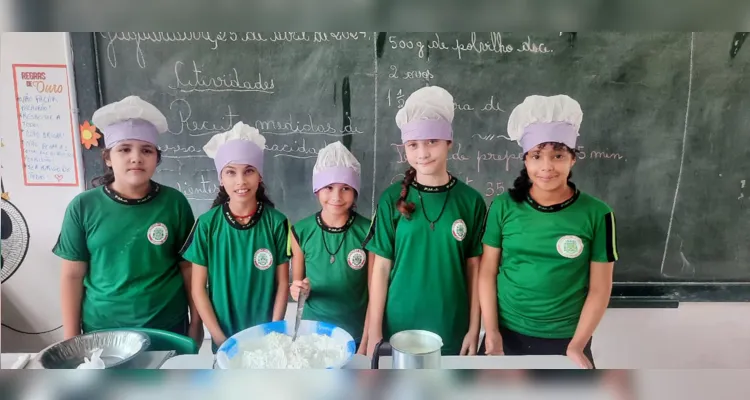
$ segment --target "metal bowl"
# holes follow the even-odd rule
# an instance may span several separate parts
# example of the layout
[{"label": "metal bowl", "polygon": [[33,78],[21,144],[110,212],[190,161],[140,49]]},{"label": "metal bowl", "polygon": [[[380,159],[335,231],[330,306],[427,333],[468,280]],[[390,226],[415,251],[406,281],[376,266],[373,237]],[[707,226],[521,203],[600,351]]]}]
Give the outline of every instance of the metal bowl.
[{"label": "metal bowl", "polygon": [[121,330],[117,331],[97,332],[77,336],[72,338],[52,345],[45,349],[37,355],[37,359],[44,369],[75,369],[84,362],[84,357],[91,359],[92,353],[98,349],[103,349],[100,357],[104,363],[106,368],[113,368],[128,362],[146,350],[150,344],[150,338],[144,333],[135,331]]}]

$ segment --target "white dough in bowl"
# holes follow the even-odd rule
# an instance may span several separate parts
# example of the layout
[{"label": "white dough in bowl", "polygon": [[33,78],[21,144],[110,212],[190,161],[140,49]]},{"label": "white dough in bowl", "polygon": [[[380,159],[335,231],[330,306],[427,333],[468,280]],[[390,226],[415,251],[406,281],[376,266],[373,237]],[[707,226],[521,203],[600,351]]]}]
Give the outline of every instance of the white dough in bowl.
[{"label": "white dough in bowl", "polygon": [[253,340],[248,340],[241,342],[239,348],[241,356],[233,358],[230,362],[231,368],[252,369],[322,369],[333,366],[344,361],[348,357],[346,345],[326,335],[315,334],[299,335],[294,343],[291,336],[276,332],[272,332],[264,336]]}]

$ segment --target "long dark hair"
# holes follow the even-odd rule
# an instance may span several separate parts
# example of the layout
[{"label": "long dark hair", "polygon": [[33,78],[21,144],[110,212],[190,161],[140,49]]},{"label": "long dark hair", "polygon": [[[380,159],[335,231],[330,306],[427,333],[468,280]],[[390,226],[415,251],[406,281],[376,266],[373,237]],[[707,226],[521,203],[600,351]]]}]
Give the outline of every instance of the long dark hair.
[{"label": "long dark hair", "polygon": [[[111,148],[102,149],[101,156],[104,168],[104,172],[103,175],[93,178],[91,183],[93,187],[104,186],[111,185],[115,180],[115,176],[112,168],[107,166],[106,162],[110,160]],[[160,165],[162,159],[162,155],[161,151],[157,147],[156,151],[157,157],[157,166]]]},{"label": "long dark hair", "polygon": [[[275,207],[274,203],[269,198],[266,193],[266,188],[263,182],[260,182],[256,192],[256,199],[272,207]],[[217,196],[213,202],[211,208],[222,205],[229,201],[229,196],[224,186],[220,186]]]},{"label": "long dark hair", "polygon": [[[524,167],[520,172],[519,176],[515,180],[512,188],[509,189],[509,196],[516,202],[521,202],[526,201],[530,190],[532,186],[532,182],[529,177],[526,167]],[[561,143],[555,142],[547,142],[539,145],[542,148],[549,144],[553,146],[555,151],[563,150],[567,151],[575,158],[579,150],[569,148],[569,147]],[[571,181],[573,174],[571,170],[566,180],[569,182]],[[523,160],[525,160],[529,152],[523,154]]]}]

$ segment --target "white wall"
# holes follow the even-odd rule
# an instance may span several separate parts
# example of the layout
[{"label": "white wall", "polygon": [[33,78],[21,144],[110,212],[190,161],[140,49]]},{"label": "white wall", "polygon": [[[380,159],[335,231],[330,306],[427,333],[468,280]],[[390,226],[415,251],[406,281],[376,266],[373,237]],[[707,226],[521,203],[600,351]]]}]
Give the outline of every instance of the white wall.
[{"label": "white wall", "polygon": [[[61,325],[59,301],[59,281],[60,261],[50,252],[56,241],[66,206],[70,200],[82,190],[82,184],[78,187],[33,187],[24,185],[12,69],[13,63],[68,64],[71,59],[65,44],[66,35],[62,33],[2,33],[0,49],[0,133],[4,146],[0,150],[0,161],[3,167],[2,178],[6,192],[10,192],[10,201],[18,208],[25,218],[29,227],[30,243],[25,260],[16,272],[2,286],[2,348],[4,352],[41,348],[62,338]],[[80,151],[76,152],[79,169],[79,181],[84,181],[80,167]],[[32,334],[20,334],[4,326],[27,332]],[[73,118],[74,129],[77,135],[77,119]],[[74,90],[72,81],[69,92],[73,95]],[[55,330],[45,334],[33,333]],[[81,143],[76,136],[75,143]]]},{"label": "white wall", "polygon": [[[25,262],[16,274],[2,286],[2,322],[17,329],[33,332],[49,330],[61,324],[59,305],[59,260],[51,253],[66,205],[80,191],[74,188],[32,188],[23,186],[20,168],[20,152],[11,73],[8,69],[11,63],[67,63],[64,43],[64,34],[54,33],[3,34],[0,49],[0,133],[6,146],[0,149],[0,160],[4,166],[3,180],[12,202],[21,209],[29,223],[31,232],[31,247]],[[605,368],[750,368],[750,303],[682,303],[678,309],[609,309],[594,339],[593,349],[598,366]],[[20,335],[3,327],[1,336],[3,352],[35,351],[61,338],[61,330],[45,335]],[[293,321],[296,306],[291,303],[286,318]]]},{"label": "white wall", "polygon": [[606,368],[664,369],[699,368],[706,369],[719,368],[750,369],[750,303],[681,303],[677,309],[612,309],[608,310],[594,338],[592,349],[597,365]]}]

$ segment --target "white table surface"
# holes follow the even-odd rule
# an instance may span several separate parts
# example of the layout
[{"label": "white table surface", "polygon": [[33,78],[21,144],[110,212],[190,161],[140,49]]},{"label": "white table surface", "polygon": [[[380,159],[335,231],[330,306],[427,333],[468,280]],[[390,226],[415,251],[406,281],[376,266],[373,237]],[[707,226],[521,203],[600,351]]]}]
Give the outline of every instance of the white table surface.
[{"label": "white table surface", "polygon": [[[441,360],[441,369],[577,369],[580,368],[567,357],[563,356],[443,356]],[[201,354],[197,355],[182,355],[171,358],[162,365],[161,369],[212,369],[214,359],[212,354]],[[355,355],[353,359],[346,365],[344,369],[370,369],[370,358],[362,355]],[[380,369],[391,369],[391,357],[380,357]]]},{"label": "white table surface", "polygon": [[32,353],[2,353],[0,356],[0,369],[10,369],[16,361],[23,355],[28,354],[31,358],[35,355]]},{"label": "white table surface", "polygon": [[[146,351],[129,362],[127,366],[122,365],[128,369],[159,369],[167,359],[173,357],[174,352],[170,351]],[[22,356],[27,354],[31,357],[24,369],[41,369],[41,365],[34,361],[34,357],[37,353],[2,353],[0,356],[0,369],[10,369],[16,361]]]}]

